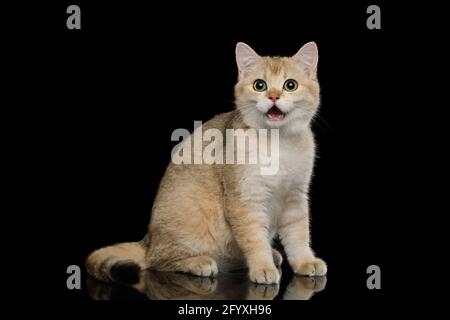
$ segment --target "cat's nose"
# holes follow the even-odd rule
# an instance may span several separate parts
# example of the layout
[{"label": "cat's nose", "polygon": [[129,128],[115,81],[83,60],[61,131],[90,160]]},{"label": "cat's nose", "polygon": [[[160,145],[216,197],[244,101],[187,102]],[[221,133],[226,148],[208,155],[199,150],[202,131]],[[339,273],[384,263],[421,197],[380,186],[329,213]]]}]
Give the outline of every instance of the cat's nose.
[{"label": "cat's nose", "polygon": [[280,99],[280,95],[278,94],[270,94],[269,97],[270,101],[271,99],[275,104],[276,100]]}]

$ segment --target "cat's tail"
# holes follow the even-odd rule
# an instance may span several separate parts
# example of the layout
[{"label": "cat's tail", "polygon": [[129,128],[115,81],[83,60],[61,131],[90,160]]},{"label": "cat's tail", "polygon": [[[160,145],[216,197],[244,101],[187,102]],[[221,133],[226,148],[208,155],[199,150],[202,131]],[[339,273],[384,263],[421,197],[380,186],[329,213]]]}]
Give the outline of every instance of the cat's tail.
[{"label": "cat's tail", "polygon": [[141,270],[145,269],[145,249],[143,241],[139,242],[120,243],[93,251],[87,258],[86,263],[87,272],[93,277],[104,282],[112,282],[129,285],[139,282]]}]

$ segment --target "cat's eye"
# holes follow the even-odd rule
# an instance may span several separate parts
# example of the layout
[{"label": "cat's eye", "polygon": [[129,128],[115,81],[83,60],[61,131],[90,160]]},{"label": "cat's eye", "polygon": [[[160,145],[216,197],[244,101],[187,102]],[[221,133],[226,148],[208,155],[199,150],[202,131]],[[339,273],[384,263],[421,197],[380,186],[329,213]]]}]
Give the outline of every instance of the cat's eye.
[{"label": "cat's eye", "polygon": [[267,85],[265,81],[260,79],[256,79],[253,85],[254,90],[260,92],[267,90]]},{"label": "cat's eye", "polygon": [[284,84],[283,89],[287,91],[294,91],[298,88],[298,84],[296,80],[292,79],[287,79]]}]

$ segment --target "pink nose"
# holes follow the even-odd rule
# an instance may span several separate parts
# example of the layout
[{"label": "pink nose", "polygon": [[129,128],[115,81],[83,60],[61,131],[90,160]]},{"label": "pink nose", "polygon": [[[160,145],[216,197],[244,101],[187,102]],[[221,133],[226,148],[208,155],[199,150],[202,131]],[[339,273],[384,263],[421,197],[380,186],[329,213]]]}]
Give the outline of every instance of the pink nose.
[{"label": "pink nose", "polygon": [[271,94],[269,97],[269,99],[273,100],[271,101],[275,103],[280,97],[278,94]]}]

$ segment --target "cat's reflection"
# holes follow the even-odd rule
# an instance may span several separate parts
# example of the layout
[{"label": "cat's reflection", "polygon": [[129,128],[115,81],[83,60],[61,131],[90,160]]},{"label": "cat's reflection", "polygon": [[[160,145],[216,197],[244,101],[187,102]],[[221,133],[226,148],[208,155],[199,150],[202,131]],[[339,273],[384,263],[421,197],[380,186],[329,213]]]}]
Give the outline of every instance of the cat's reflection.
[{"label": "cat's reflection", "polygon": [[[88,278],[87,288],[90,295],[93,299],[104,300],[127,298],[144,298],[154,300],[226,300],[230,299],[235,300],[271,300],[277,297],[280,289],[279,285],[259,285],[249,281],[246,273],[239,273],[221,274],[215,279],[194,276],[180,273],[149,271],[146,271],[142,273],[140,282],[130,288],[125,288],[103,283],[92,278]],[[324,289],[326,284],[326,277],[307,277],[293,276],[281,298],[288,300],[308,300],[316,293]]]},{"label": "cat's reflection", "polygon": [[316,277],[312,277],[294,276],[288,285],[283,295],[283,300],[308,300],[316,293],[321,291],[325,288],[327,280],[325,276]]}]

